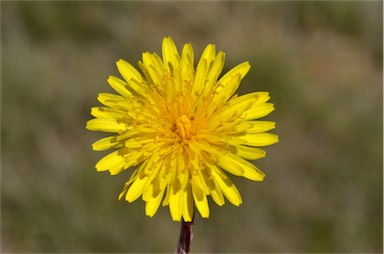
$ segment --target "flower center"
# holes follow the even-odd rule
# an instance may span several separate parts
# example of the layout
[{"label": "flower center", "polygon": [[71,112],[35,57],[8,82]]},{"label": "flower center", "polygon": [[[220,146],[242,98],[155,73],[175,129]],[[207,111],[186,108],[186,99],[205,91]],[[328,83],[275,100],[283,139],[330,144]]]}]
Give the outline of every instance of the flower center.
[{"label": "flower center", "polygon": [[179,136],[184,142],[184,140],[188,140],[192,137],[191,136],[195,134],[194,132],[196,132],[192,129],[192,125],[190,119],[184,114],[177,118],[176,126],[177,128],[177,130],[176,130]]}]

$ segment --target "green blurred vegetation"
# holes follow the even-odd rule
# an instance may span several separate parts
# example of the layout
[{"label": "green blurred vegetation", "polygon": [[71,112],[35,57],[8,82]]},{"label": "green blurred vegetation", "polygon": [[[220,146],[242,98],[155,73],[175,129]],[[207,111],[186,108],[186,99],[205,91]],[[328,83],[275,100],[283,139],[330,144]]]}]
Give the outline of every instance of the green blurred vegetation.
[{"label": "green blurred vegetation", "polygon": [[252,69],[242,83],[239,93],[262,90],[269,91],[277,110],[267,118],[277,122],[278,144],[267,148],[268,157],[255,163],[268,175],[264,182],[256,183],[240,178],[232,177],[243,196],[244,204],[238,208],[228,204],[220,208],[211,202],[211,217],[207,219],[196,218],[192,252],[212,253],[217,252],[263,252],[382,253],[383,223],[383,157],[382,1],[234,2],[1,2],[1,163],[1,252],[41,253],[46,252],[109,252],[174,252],[180,225],[172,221],[167,208],[161,208],[153,219],[144,216],[144,203],[138,200],[132,204],[117,201],[117,196],[131,172],[126,172],[114,177],[95,171],[94,165],[104,154],[91,151],[91,143],[103,135],[84,130],[91,107],[97,105],[96,97],[98,92],[113,92],[106,82],[108,75],[118,75],[114,62],[121,57],[135,65],[144,51],[161,53],[161,41],[164,36],[172,36],[180,49],[184,43],[191,42],[198,58],[206,44],[215,43],[217,49],[226,52],[226,70],[243,61],[250,61]]}]

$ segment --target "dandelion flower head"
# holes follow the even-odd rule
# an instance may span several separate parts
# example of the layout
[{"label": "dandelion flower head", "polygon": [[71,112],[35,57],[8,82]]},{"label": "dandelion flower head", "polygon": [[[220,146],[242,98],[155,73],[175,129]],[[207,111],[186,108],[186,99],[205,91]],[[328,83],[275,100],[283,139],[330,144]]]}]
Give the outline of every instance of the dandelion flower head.
[{"label": "dandelion flower head", "polygon": [[96,141],[92,146],[97,151],[116,149],[101,159],[96,165],[97,171],[109,171],[112,176],[132,167],[134,171],[118,198],[132,202],[141,197],[146,202],[145,209],[146,215],[153,217],[160,205],[168,206],[173,220],[178,221],[182,218],[186,221],[191,221],[196,207],[203,218],[209,217],[208,195],[219,207],[225,203],[225,198],[236,207],[242,203],[241,195],[228,176],[228,173],[256,181],[262,181],[265,175],[250,161],[265,157],[266,153],[261,147],[276,143],[279,139],[276,135],[266,132],[276,127],[274,122],[255,120],[265,116],[274,110],[273,104],[267,102],[270,98],[268,92],[255,92],[240,96],[234,94],[250,67],[248,62],[241,63],[220,77],[224,64],[225,53],[221,52],[216,54],[215,45],[210,44],[205,48],[195,70],[194,63],[194,52],[190,44],[185,44],[180,55],[171,37],[165,37],[162,46],[162,59],[155,53],[144,52],[138,64],[142,73],[124,60],[117,61],[117,67],[123,79],[112,76],[108,77],[108,83],[119,94],[99,93],[98,100],[105,106],[91,108],[91,114],[95,118],[87,122],[86,129],[114,134]]}]

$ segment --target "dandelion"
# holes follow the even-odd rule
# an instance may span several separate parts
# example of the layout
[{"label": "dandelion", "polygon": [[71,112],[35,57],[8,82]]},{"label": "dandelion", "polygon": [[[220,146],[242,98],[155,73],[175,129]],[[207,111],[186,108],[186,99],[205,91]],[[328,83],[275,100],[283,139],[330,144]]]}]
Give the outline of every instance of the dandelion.
[{"label": "dandelion", "polygon": [[162,50],[162,59],[155,53],[144,52],[138,64],[142,74],[126,61],[122,60],[117,61],[117,67],[123,79],[110,76],[107,82],[120,94],[99,93],[98,100],[105,106],[91,108],[91,115],[96,118],[87,122],[86,128],[93,131],[109,132],[114,134],[96,141],[92,148],[97,151],[117,149],[101,159],[96,165],[97,171],[109,171],[113,176],[129,168],[136,167],[118,198],[133,202],[141,196],[146,203],[145,210],[147,216],[154,216],[160,205],[168,206],[173,220],[189,222],[193,219],[195,206],[203,218],[209,217],[208,195],[219,207],[225,203],[225,198],[236,207],[242,203],[241,195],[228,176],[228,173],[255,181],[263,181],[265,174],[249,161],[265,157],[266,152],[260,148],[278,142],[278,136],[267,132],[275,127],[275,122],[255,120],[270,114],[274,109],[273,104],[267,102],[270,98],[268,92],[255,92],[240,96],[234,94],[251,65],[247,62],[239,64],[224,75],[219,77],[223,69],[225,55],[222,51],[216,54],[214,45],[210,44],[206,47],[195,69],[194,64],[194,53],[191,44],[185,44],[180,55],[172,39],[168,37],[163,39]]}]

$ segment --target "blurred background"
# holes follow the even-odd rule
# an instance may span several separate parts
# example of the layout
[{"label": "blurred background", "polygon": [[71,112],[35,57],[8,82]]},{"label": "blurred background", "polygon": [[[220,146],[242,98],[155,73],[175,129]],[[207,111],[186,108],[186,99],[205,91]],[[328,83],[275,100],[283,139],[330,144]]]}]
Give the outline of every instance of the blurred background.
[{"label": "blurred background", "polygon": [[228,204],[220,208],[210,201],[211,213],[210,219],[203,219],[197,214],[191,251],[195,253],[241,252],[254,253],[309,253],[314,252],[341,253],[383,253],[383,128],[382,1],[273,2],[152,2],[1,2],[1,9],[1,252],[45,253],[68,252],[72,253],[155,252],[173,253],[176,249],[180,224],[172,221],[167,208],[161,207],[154,218],[145,217],[144,203],[140,200],[130,204],[118,201],[117,197],[132,171],[128,171],[113,177],[106,173],[97,173],[93,165],[106,153],[91,151],[91,144],[105,135],[85,130],[85,122],[90,119],[90,107],[99,105],[96,99],[98,92],[112,92],[106,81],[109,75],[119,76],[114,63],[121,57],[136,66],[143,50],[161,54],[162,37],[171,36],[180,50],[184,43],[192,43],[197,60],[206,45],[214,42],[217,50],[226,52],[225,72],[242,61],[250,61],[252,68],[242,83],[239,94],[255,91],[269,91],[277,109],[266,119],[276,121],[280,143],[266,148],[268,156],[255,162],[267,175],[265,182],[253,182],[242,178],[232,177],[243,197],[244,203],[238,208]]}]

